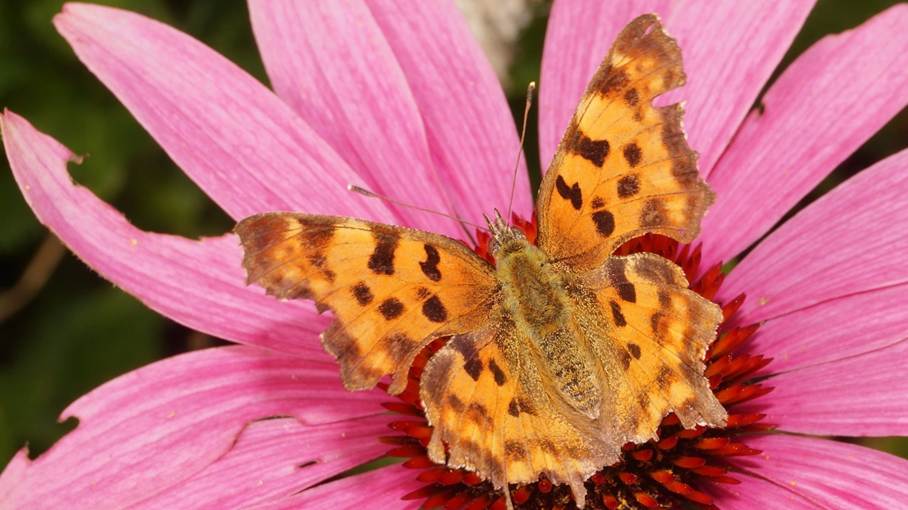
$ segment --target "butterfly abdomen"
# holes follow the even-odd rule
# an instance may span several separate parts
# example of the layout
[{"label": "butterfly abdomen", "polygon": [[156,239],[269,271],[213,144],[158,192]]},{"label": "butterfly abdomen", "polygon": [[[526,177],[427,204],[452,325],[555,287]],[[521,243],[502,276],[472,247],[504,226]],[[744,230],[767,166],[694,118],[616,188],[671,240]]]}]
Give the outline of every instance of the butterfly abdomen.
[{"label": "butterfly abdomen", "polygon": [[[595,376],[595,364],[574,330],[575,324],[571,317],[574,312],[573,301],[566,295],[562,272],[547,261],[543,252],[525,241],[515,241],[496,254],[497,271],[502,291],[502,304],[505,311],[510,317],[519,333],[518,337],[528,339],[544,358],[547,371],[562,397],[571,407],[594,420],[598,415],[600,404],[600,389]],[[523,245],[518,247],[512,245],[519,242]]]}]

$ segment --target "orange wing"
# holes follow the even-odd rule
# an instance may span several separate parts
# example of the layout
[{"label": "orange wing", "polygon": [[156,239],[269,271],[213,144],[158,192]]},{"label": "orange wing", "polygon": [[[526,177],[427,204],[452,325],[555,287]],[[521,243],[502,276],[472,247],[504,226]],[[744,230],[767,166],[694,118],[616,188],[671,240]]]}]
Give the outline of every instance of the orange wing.
[{"label": "orange wing", "polygon": [[[640,443],[653,438],[663,417],[673,411],[686,429],[698,425],[721,426],[726,423],[726,412],[709,387],[703,362],[707,348],[714,339],[723,314],[718,306],[687,288],[688,283],[681,269],[664,258],[647,252],[628,256],[609,258],[604,267],[586,275],[586,284],[594,292],[597,311],[587,314],[599,316],[597,321],[586,328],[590,343],[602,365],[607,385],[606,391],[615,397],[603,405],[602,414],[622,417],[619,436],[622,440]],[[607,325],[603,332],[599,324]]]},{"label": "orange wing", "polygon": [[394,378],[388,392],[399,393],[406,386],[407,372],[416,354],[434,338],[475,330],[486,322],[497,297],[497,284],[491,266],[458,241],[435,234],[348,218],[286,213],[267,213],[242,220],[235,229],[245,249],[244,265],[250,283],[257,283],[279,298],[305,298],[315,300],[320,309],[330,308],[337,320],[322,336],[323,346],[340,361],[344,383],[350,389],[372,388],[382,376],[393,372]]},{"label": "orange wing", "polygon": [[577,270],[597,268],[622,242],[649,232],[662,234],[688,243],[697,235],[701,218],[714,195],[699,177],[696,163],[697,157],[687,144],[682,125],[682,107],[678,104],[657,108],[652,105],[654,97],[685,83],[679,47],[663,30],[657,16],[649,14],[636,18],[619,35],[608,56],[594,76],[560,145],[557,153],[541,185],[537,205],[539,217],[539,245],[553,259],[564,260]]},{"label": "orange wing", "polygon": [[420,393],[427,417],[434,428],[428,448],[429,457],[435,462],[474,471],[498,489],[505,489],[508,483],[525,483],[537,480],[544,473],[552,482],[569,484],[581,508],[586,492],[582,482],[607,461],[615,461],[615,456],[605,459],[600,437],[608,431],[598,430],[592,422],[581,420],[546,390],[552,383],[541,379],[541,365],[527,350],[528,342],[515,337],[514,326],[503,322],[475,333],[454,337],[431,358],[423,374]]}]

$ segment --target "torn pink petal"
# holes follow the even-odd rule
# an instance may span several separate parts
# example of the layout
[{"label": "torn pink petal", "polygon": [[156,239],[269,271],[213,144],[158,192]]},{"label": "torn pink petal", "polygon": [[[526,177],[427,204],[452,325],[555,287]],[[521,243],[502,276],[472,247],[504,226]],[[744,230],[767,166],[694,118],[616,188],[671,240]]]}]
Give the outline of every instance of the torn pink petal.
[{"label": "torn pink petal", "polygon": [[[734,257],[765,233],[792,207],[830,172],[908,104],[908,35],[903,28],[908,25],[908,5],[902,4],[891,8],[853,30],[821,40],[795,61],[769,90],[757,110],[751,113],[709,179],[718,199],[704,219],[701,237],[709,263]],[[840,215],[836,222],[847,220]]]},{"label": "torn pink petal", "polygon": [[668,101],[686,100],[685,127],[692,147],[700,153],[700,171],[706,176],[726,147],[762,87],[788,48],[813,5],[814,0],[792,0],[781,2],[692,2],[686,3],[643,1],[613,2],[571,0],[554,3],[547,31],[540,88],[540,119],[539,132],[541,160],[544,167],[548,165],[587,84],[621,29],[634,17],[649,12],[659,13],[669,34],[676,38],[681,48],[688,83],[682,90],[669,93]]},{"label": "torn pink petal", "polygon": [[[141,509],[178,508],[208,509],[245,508],[271,500],[292,501],[298,492],[382,455],[389,447],[379,442],[376,438],[387,431],[388,417],[373,417],[315,426],[306,426],[291,418],[271,419],[252,423],[241,432],[236,444],[222,457],[186,480],[146,499],[131,508]],[[305,504],[296,508],[311,508]]]},{"label": "torn pink petal", "polygon": [[426,484],[417,480],[415,471],[396,465],[377,469],[364,474],[348,477],[306,490],[289,498],[278,498],[255,507],[251,510],[305,509],[310,510],[333,510],[341,508],[368,508],[380,501],[383,508],[392,508],[396,510],[420,509],[423,500],[402,500],[401,497],[426,485]]},{"label": "torn pink petal", "polygon": [[321,137],[270,91],[238,67],[198,41],[168,26],[131,12],[97,5],[68,3],[54,21],[56,28],[72,46],[79,58],[121,101],[181,168],[232,217],[237,218],[268,210],[290,210],[358,216],[383,221],[394,218],[382,203],[351,194],[346,188],[349,183],[362,184],[361,180]]},{"label": "torn pink petal", "polygon": [[121,214],[83,187],[74,185],[67,171],[66,162],[77,159],[69,150],[50,137],[35,130],[26,120],[7,110],[0,118],[4,146],[15,178],[26,200],[40,221],[47,226],[84,261],[103,276],[156,311],[191,328],[222,338],[305,356],[324,356],[316,337],[325,328],[326,320],[318,316],[310,302],[279,302],[256,287],[247,287],[241,265],[242,253],[237,238],[232,235],[195,241],[176,236],[145,232],[132,226]]},{"label": "torn pink petal", "polygon": [[[767,384],[774,387],[774,392],[753,404],[754,409],[767,414],[766,421],[778,425],[781,430],[818,435],[873,436],[908,435],[908,401],[904,398],[908,391],[908,381],[904,373],[905,361],[908,357],[908,329],[903,327],[900,335],[886,346],[834,360],[787,370],[768,379]],[[835,344],[830,344],[826,349],[836,352]]]},{"label": "torn pink petal", "polygon": [[[800,500],[810,504],[809,508],[889,509],[902,508],[908,497],[908,460],[865,447],[828,440],[782,435],[765,435],[748,440],[748,445],[763,451],[761,455],[739,459],[737,464],[749,466],[748,472],[797,495]],[[792,508],[788,506],[760,505],[765,508]],[[794,509],[807,505],[799,504]]]},{"label": "torn pink petal", "polygon": [[908,293],[908,282],[898,285],[843,296],[773,318],[763,323],[752,341],[753,352],[769,354],[774,359],[769,369],[775,372],[786,372],[790,370],[858,355],[890,345],[902,339],[908,331],[908,309],[905,305],[905,297]]},{"label": "torn pink petal", "polygon": [[[447,207],[442,198],[442,180],[430,157],[422,118],[405,77],[380,29],[365,4],[356,2],[341,4],[329,2],[304,4],[290,0],[277,0],[266,2],[249,2],[252,25],[268,73],[276,92],[357,172],[371,190],[401,201],[441,210]],[[463,235],[459,227],[453,220],[413,209],[391,206],[401,219],[401,224],[457,236]]]},{"label": "torn pink petal", "polygon": [[[197,351],[173,357],[121,376],[79,399],[62,413],[62,418],[77,417],[80,424],[35,461],[29,461],[25,450],[20,451],[0,476],[0,508],[123,508],[205,475],[206,470],[218,470],[217,461],[229,458],[235,439],[250,421],[273,416],[294,416],[312,430],[322,430],[314,424],[330,423],[339,428],[348,426],[340,421],[369,416],[384,423],[374,392],[348,393],[342,386],[334,363],[314,362],[247,347],[238,346]],[[322,463],[346,448],[362,452],[359,462],[374,457],[377,452],[360,446],[362,441],[374,441],[374,437],[352,436],[348,445],[339,445],[337,434],[327,433],[307,449],[301,448],[299,458],[313,459],[324,448]],[[319,471],[321,478],[343,470],[351,462],[340,462],[331,469]],[[288,437],[286,448],[293,448],[293,439],[304,435],[296,427]]]},{"label": "torn pink petal", "polygon": [[[757,246],[728,276],[719,297],[721,302],[744,292],[748,297],[739,313],[743,322],[759,322],[803,310],[842,297],[908,283],[908,268],[902,255],[908,251],[908,203],[905,199],[908,183],[908,149],[877,163],[840,185],[800,212]],[[839,320],[860,320],[858,314]]]},{"label": "torn pink petal", "polygon": [[[488,214],[497,207],[504,214],[508,205],[519,142],[513,119],[497,77],[462,16],[452,2],[399,2],[380,0],[367,3],[405,75],[411,91],[422,115],[432,161],[444,185],[452,210],[467,220],[484,225],[483,213]],[[527,218],[533,212],[526,166],[521,162],[518,168],[513,210]]]}]

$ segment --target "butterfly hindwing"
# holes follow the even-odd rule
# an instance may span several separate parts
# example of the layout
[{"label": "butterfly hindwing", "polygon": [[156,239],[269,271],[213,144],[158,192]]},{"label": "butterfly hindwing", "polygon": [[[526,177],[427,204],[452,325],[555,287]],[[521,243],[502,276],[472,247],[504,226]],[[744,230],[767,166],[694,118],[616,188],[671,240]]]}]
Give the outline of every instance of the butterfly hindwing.
[{"label": "butterfly hindwing", "polygon": [[578,428],[575,422],[557,411],[559,404],[549,395],[545,384],[537,379],[542,367],[527,350],[527,340],[517,338],[512,324],[499,322],[490,328],[454,337],[431,358],[423,374],[420,393],[427,416],[434,429],[428,448],[429,457],[439,463],[474,471],[499,489],[509,484],[536,481],[542,473],[552,482],[569,484],[580,498],[584,497],[583,482],[597,467],[598,435],[592,426]]},{"label": "butterfly hindwing", "polygon": [[539,245],[554,259],[564,260],[580,271],[597,267],[623,242],[649,232],[662,234],[683,242],[690,242],[698,233],[700,219],[713,198],[712,192],[699,177],[696,162],[697,156],[688,146],[682,126],[682,107],[678,104],[656,108],[652,103],[655,97],[683,84],[685,79],[679,47],[663,30],[656,15],[639,16],[623,30],[589,85],[540,187],[537,208],[539,219]]},{"label": "butterfly hindwing", "polygon": [[419,350],[434,338],[474,330],[485,322],[495,294],[496,284],[491,266],[460,242],[435,234],[348,218],[288,213],[267,213],[245,219],[235,227],[246,253],[244,263],[250,283],[257,283],[279,298],[312,298],[321,309],[329,308],[337,319],[321,338],[325,348],[339,360],[345,385],[352,389],[371,388],[384,374],[395,374],[390,390],[394,394],[404,389],[408,367]]},{"label": "butterfly hindwing", "polygon": [[[699,425],[721,426],[725,424],[726,412],[709,387],[707,379],[703,376],[705,352],[715,337],[717,325],[722,321],[722,313],[719,307],[687,288],[688,283],[679,267],[661,257],[647,253],[609,258],[604,267],[586,277],[587,283],[594,292],[599,319],[596,323],[608,325],[603,332],[590,334],[590,341],[606,373],[622,375],[607,379],[608,389],[615,397],[601,413],[633,417],[622,422],[623,429],[618,432],[626,440],[638,443],[653,438],[662,418],[673,411],[686,429]],[[588,331],[595,332],[598,328],[592,327]]]}]

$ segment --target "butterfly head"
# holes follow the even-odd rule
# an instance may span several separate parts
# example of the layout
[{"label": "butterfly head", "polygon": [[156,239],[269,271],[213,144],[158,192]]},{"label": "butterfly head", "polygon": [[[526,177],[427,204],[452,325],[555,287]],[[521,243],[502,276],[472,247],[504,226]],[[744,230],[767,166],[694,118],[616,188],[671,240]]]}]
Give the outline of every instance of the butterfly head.
[{"label": "butterfly head", "polygon": [[494,218],[485,217],[491,237],[490,248],[494,257],[499,260],[505,255],[512,252],[525,249],[528,245],[528,241],[524,233],[519,229],[508,224],[501,215],[496,208]]}]

